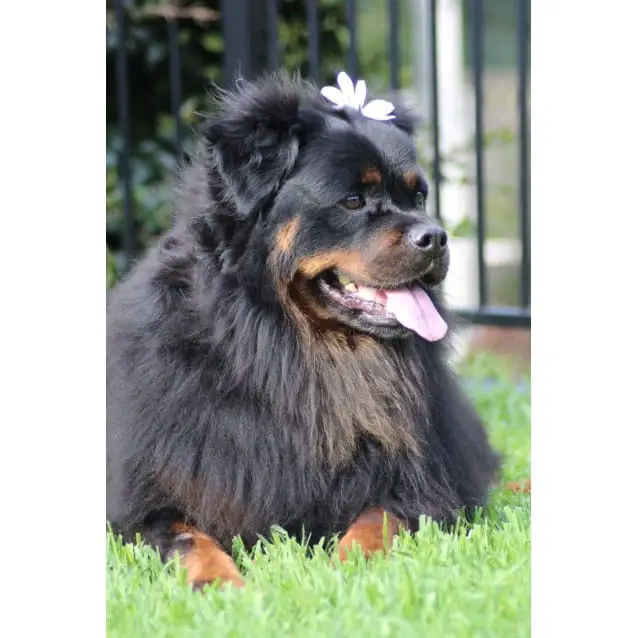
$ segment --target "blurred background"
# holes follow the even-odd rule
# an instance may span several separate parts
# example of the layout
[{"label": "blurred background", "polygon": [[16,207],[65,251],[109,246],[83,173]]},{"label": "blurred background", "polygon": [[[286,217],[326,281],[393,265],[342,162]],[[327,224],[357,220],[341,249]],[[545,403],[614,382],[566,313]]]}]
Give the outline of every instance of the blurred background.
[{"label": "blurred background", "polygon": [[206,111],[211,85],[227,86],[239,74],[250,78],[266,70],[282,67],[324,84],[335,84],[336,74],[345,69],[353,79],[366,79],[369,96],[384,97],[396,91],[424,117],[417,144],[432,185],[430,210],[442,220],[451,237],[452,264],[445,292],[462,323],[457,346],[460,356],[488,350],[509,359],[521,373],[529,370],[530,332],[530,235],[529,101],[530,0],[107,0],[107,52],[106,203],[107,288],[126,272],[132,261],[171,223],[172,190],[179,166],[188,160],[200,114]]}]

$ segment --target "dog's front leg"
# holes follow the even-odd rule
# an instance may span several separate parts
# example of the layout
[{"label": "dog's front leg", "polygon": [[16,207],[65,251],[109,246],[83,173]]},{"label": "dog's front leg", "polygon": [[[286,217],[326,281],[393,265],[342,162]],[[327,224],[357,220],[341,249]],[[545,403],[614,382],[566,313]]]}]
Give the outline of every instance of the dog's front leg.
[{"label": "dog's front leg", "polygon": [[216,582],[241,587],[245,584],[237,567],[230,556],[222,548],[216,540],[196,527],[181,521],[171,520],[160,520],[149,525],[145,533],[147,540],[158,547],[162,556],[166,560],[172,556],[177,555],[181,567],[185,568],[188,583],[195,589],[201,589],[204,585]]},{"label": "dog's front leg", "polygon": [[366,558],[377,552],[387,552],[391,545],[392,539],[403,528],[407,528],[407,524],[388,512],[380,508],[370,508],[359,515],[348,529],[338,545],[338,558],[343,561],[355,545],[359,546]]},{"label": "dog's front leg", "polygon": [[207,584],[215,582],[228,583],[238,587],[244,587],[244,582],[238,569],[229,555],[225,553],[219,544],[212,538],[193,527],[175,524],[172,529],[177,533],[175,537],[175,551],[179,555],[180,563],[186,568],[188,582],[197,590]]}]

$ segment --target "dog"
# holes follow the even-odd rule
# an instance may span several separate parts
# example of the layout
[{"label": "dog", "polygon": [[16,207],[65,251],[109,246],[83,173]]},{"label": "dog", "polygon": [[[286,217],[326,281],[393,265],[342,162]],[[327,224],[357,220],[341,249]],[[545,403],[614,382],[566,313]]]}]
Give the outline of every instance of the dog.
[{"label": "dog", "polygon": [[388,535],[414,531],[422,514],[446,526],[485,503],[500,462],[478,415],[446,362],[450,319],[439,290],[450,264],[446,231],[427,213],[428,184],[417,161],[414,115],[398,104],[389,117],[374,119],[364,109],[332,104],[314,85],[296,76],[279,73],[238,83],[232,90],[221,92],[198,133],[197,148],[178,182],[173,225],[113,289],[107,307],[107,523],[128,542],[138,534],[167,560],[177,553],[194,589],[216,581],[241,586],[246,582],[230,556],[235,536],[250,548],[276,525],[298,538],[338,538],[337,557],[345,560],[357,544],[365,556],[387,549]]}]

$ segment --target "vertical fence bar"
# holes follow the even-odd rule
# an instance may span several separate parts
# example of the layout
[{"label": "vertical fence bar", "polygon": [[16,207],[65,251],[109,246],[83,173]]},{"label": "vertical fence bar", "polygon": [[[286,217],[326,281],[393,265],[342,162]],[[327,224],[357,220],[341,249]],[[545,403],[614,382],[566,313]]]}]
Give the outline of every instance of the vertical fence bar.
[{"label": "vertical fence bar", "polygon": [[248,2],[244,0],[222,0],[222,25],[224,44],[224,83],[227,88],[233,84],[237,76],[249,77],[252,71],[250,61],[251,50],[250,45],[250,18]]},{"label": "vertical fence bar", "polygon": [[483,121],[483,0],[471,0],[471,25],[472,57],[475,103],[475,151],[476,173],[477,222],[479,292],[479,304],[482,309],[487,304],[487,278],[485,258],[485,217],[484,194],[484,168],[483,145],[484,136]]},{"label": "vertical fence bar", "polygon": [[429,36],[430,52],[430,77],[431,85],[430,89],[431,101],[431,114],[432,140],[434,157],[433,166],[434,190],[435,216],[441,220],[441,199],[440,195],[441,185],[440,129],[439,116],[438,67],[437,10],[437,0],[429,0],[429,18],[428,18],[430,30]]},{"label": "vertical fence bar", "polygon": [[390,67],[390,87],[393,91],[399,89],[399,15],[398,0],[388,0],[389,24],[389,45]]},{"label": "vertical fence bar", "polygon": [[317,82],[319,81],[319,33],[318,10],[318,0],[307,0],[307,21],[309,33],[309,65],[310,77]]},{"label": "vertical fence bar", "polygon": [[267,12],[268,32],[268,65],[271,72],[279,67],[279,52],[278,29],[278,11],[279,0],[268,0]]},{"label": "vertical fence bar", "polygon": [[348,28],[350,32],[350,44],[347,57],[347,72],[355,82],[358,71],[357,50],[357,37],[356,12],[357,14],[356,0],[346,0],[346,19]]},{"label": "vertical fence bar", "polygon": [[180,68],[179,35],[177,17],[167,19],[167,30],[169,49],[169,72],[170,90],[171,110],[173,115],[175,130],[175,148],[177,163],[181,162],[182,154],[181,119],[181,81]]},{"label": "vertical fence bar", "polygon": [[530,263],[529,214],[530,208],[529,191],[528,104],[527,80],[528,76],[528,39],[527,0],[517,0],[518,83],[519,165],[520,228],[521,256],[520,304],[524,309],[530,305]]},{"label": "vertical fence bar", "polygon": [[130,123],[128,75],[128,59],[126,47],[126,19],[125,8],[126,0],[116,0],[117,43],[116,72],[118,111],[118,124],[122,140],[118,161],[118,177],[122,193],[124,224],[123,241],[127,268],[130,267],[136,251],[136,231],[133,210],[130,167]]}]

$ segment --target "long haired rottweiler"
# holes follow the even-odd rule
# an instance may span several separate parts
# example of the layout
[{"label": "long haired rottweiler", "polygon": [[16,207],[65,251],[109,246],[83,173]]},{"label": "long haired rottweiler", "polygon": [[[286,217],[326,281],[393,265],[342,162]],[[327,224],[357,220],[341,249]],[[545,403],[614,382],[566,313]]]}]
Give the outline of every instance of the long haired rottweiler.
[{"label": "long haired rottweiler", "polygon": [[485,503],[499,463],[481,422],[446,363],[447,316],[438,291],[450,264],[447,235],[427,213],[428,186],[416,157],[413,117],[398,105],[388,119],[371,119],[362,109],[334,106],[310,83],[280,73],[238,85],[218,99],[215,110],[202,127],[197,151],[183,174],[177,194],[173,226],[110,294],[107,317],[107,521],[128,541],[138,532],[166,558],[177,552],[194,588],[216,580],[242,585],[244,581],[228,552],[236,535],[249,547],[277,524],[293,536],[310,535],[310,541],[339,535],[338,556],[344,558],[356,543],[367,556],[386,547],[387,531],[414,530],[421,514],[445,524]]}]

